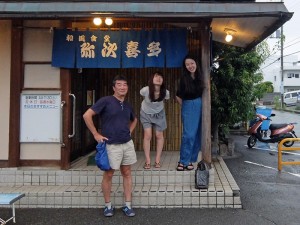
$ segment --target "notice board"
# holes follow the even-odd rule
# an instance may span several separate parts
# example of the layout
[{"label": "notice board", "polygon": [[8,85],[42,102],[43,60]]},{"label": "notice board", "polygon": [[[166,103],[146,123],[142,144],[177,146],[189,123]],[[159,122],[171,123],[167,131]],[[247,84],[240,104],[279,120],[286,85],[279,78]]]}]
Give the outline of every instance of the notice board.
[{"label": "notice board", "polygon": [[21,94],[20,121],[20,142],[55,142],[59,143],[61,140],[61,124],[62,120],[61,99],[61,92],[52,92],[40,91],[38,92],[24,92]]}]

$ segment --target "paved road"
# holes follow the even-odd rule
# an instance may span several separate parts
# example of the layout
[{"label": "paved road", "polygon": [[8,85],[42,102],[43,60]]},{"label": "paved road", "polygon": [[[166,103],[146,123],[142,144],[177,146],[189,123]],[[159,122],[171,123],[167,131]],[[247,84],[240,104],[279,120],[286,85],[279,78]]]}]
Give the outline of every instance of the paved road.
[{"label": "paved road", "polygon": [[295,125],[295,131],[297,136],[300,137],[300,114],[288,112],[275,110],[272,110],[272,114],[273,113],[277,116],[272,117],[272,119],[271,123],[298,123],[296,124]]},{"label": "paved road", "polygon": [[[289,112],[284,111],[272,110],[272,111],[276,116],[270,118],[272,119],[271,124],[274,123],[296,123],[295,126],[294,130],[298,138],[299,137],[300,139],[300,114]],[[277,143],[262,143],[258,141],[254,149],[268,152],[268,154],[273,155],[277,157],[278,145]],[[284,154],[283,157],[283,161],[300,161],[300,151],[294,151],[289,154]],[[284,167],[287,172],[294,173],[299,173],[300,175],[300,166],[287,166],[289,167]],[[294,147],[299,147],[300,149],[300,142],[295,142]]]},{"label": "paved road", "polygon": [[[290,166],[284,166],[282,172],[277,172],[277,153],[275,152],[253,149],[248,149],[244,144],[244,148],[241,144],[244,138],[235,136],[236,146],[236,155],[239,156],[235,159],[226,159],[226,163],[238,184],[242,193],[242,201],[244,209],[261,216],[268,220],[273,224],[288,225],[300,225],[300,199],[299,195],[300,185],[300,165]],[[287,155],[284,156],[295,160],[295,156]]]}]

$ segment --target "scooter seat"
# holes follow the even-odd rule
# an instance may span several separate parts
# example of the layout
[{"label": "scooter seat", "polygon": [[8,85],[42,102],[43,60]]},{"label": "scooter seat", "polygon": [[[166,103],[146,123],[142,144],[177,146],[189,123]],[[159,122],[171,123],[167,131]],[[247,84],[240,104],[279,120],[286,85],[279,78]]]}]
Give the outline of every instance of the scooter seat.
[{"label": "scooter seat", "polygon": [[284,123],[286,124],[271,124],[269,128],[271,130],[273,130],[281,128],[286,126],[289,124]]}]

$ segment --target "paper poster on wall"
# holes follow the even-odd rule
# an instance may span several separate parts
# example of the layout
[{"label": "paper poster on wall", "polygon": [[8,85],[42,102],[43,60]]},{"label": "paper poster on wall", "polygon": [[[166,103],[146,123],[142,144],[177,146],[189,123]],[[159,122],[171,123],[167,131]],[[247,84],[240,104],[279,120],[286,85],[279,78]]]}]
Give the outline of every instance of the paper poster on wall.
[{"label": "paper poster on wall", "polygon": [[59,143],[61,140],[61,93],[57,92],[53,93],[48,91],[49,92],[27,92],[21,94],[20,131],[20,142],[44,142]]},{"label": "paper poster on wall", "polygon": [[89,106],[94,104],[95,102],[95,90],[87,90],[87,96],[86,105]]}]

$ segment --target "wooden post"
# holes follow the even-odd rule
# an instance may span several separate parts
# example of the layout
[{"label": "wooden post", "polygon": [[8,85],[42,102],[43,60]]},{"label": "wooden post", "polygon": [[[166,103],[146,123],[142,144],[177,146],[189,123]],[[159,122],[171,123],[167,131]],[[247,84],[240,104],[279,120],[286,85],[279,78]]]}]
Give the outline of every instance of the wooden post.
[{"label": "wooden post", "polygon": [[20,94],[23,87],[23,68],[22,64],[23,58],[22,59],[23,47],[23,29],[19,28],[22,27],[23,21],[18,19],[19,20],[12,20],[11,43],[11,69],[10,74],[11,72],[10,79],[10,104],[9,127],[9,148],[8,167],[18,167],[20,160],[20,144],[19,140],[20,126]]},{"label": "wooden post", "polygon": [[200,53],[201,59],[201,68],[202,72],[204,89],[202,96],[202,130],[201,143],[202,157],[206,163],[211,164],[211,97],[210,74],[210,25],[211,21],[204,21],[201,27],[200,43],[201,47]]},{"label": "wooden post", "polygon": [[62,139],[63,144],[61,148],[61,161],[60,165],[61,169],[65,169],[65,170],[69,169],[71,164],[70,162],[71,146],[72,142],[70,138],[68,138],[68,135],[71,131],[72,118],[71,117],[72,107],[72,103],[70,99],[69,93],[71,92],[71,70],[67,69],[60,69],[60,78],[62,95],[62,99],[65,103],[65,104],[63,108],[63,132]]}]

